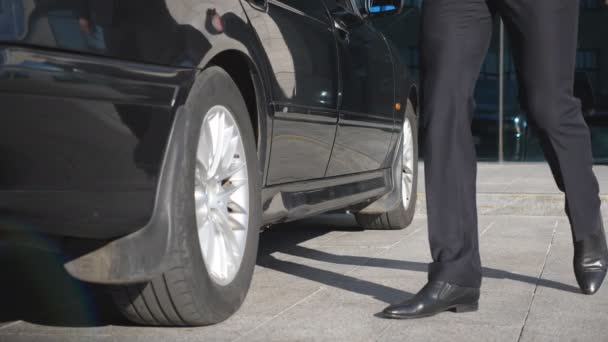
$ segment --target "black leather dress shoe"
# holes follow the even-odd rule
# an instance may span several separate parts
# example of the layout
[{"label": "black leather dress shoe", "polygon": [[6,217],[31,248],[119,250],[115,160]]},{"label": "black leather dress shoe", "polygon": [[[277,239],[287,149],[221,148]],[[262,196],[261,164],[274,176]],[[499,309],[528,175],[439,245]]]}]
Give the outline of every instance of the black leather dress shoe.
[{"label": "black leather dress shoe", "polygon": [[585,294],[591,295],[597,292],[605,279],[608,268],[608,251],[604,229],[602,224],[600,231],[584,240],[575,242],[574,270],[577,281],[582,292]]},{"label": "black leather dress shoe", "polygon": [[413,297],[405,302],[387,307],[383,312],[383,315],[388,318],[401,319],[410,319],[428,317],[446,311],[452,311],[460,313],[477,311],[480,294],[480,290],[476,288],[468,288],[450,284],[446,282],[436,281],[431,281],[417,294]]}]

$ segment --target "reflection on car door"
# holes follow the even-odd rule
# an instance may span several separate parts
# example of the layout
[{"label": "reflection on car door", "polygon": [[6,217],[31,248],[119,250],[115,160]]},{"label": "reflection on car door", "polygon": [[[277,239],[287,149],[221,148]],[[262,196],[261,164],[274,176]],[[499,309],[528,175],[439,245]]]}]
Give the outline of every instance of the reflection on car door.
[{"label": "reflection on car door", "polygon": [[272,143],[267,181],[268,185],[319,178],[323,177],[327,168],[335,135],[337,119],[337,53],[335,39],[331,30],[327,11],[321,0],[269,0],[267,13],[259,12],[250,17],[252,23],[257,32],[268,57],[274,78],[272,82],[273,114],[273,126]]},{"label": "reflection on car door", "polygon": [[394,81],[392,57],[384,36],[371,26],[369,22],[360,16],[350,0],[325,0],[334,20],[335,32],[338,41],[341,81],[341,96],[339,110],[339,125],[332,155],[326,176],[333,176],[374,170],[388,166],[385,161],[391,140],[394,126]]}]

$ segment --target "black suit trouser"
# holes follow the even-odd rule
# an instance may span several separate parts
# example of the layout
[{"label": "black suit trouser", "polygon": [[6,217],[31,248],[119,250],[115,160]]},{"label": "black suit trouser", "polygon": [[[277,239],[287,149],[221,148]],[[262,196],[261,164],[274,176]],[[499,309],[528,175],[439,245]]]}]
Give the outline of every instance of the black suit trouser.
[{"label": "black suit trouser", "polygon": [[599,229],[601,219],[598,183],[592,169],[592,155],[589,129],[583,119],[580,102],[573,95],[578,26],[579,1],[573,0],[424,0],[422,12],[421,54],[422,82],[422,108],[426,133],[425,168],[429,237],[433,261],[429,267],[429,279],[447,281],[461,286],[480,287],[482,275],[479,251],[476,199],[476,155],[471,130],[474,101],[473,97],[475,84],[490,43],[494,17],[496,13],[502,17],[511,42],[520,85],[522,106],[539,129],[542,146],[558,186],[566,195],[566,210],[572,227],[574,239],[578,241]]}]

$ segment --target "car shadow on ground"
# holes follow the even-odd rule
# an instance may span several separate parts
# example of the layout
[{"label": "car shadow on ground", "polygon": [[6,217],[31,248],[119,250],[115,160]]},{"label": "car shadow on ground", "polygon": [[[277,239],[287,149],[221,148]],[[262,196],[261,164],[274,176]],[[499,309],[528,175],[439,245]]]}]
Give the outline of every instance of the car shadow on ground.
[{"label": "car shadow on ground", "polygon": [[[0,324],[19,320],[47,326],[68,327],[92,327],[112,325],[130,325],[115,308],[109,294],[105,288],[81,282],[69,276],[63,267],[66,258],[62,253],[58,242],[48,238],[39,236],[17,241],[0,237],[0,259],[0,269],[2,273],[0,284]],[[317,282],[324,285],[375,298],[386,303],[390,303],[412,296],[408,292],[351,276],[301,264],[296,261],[277,259],[274,254],[278,252],[291,256],[329,263],[357,266],[374,267],[421,272],[427,272],[427,265],[422,263],[391,259],[342,255],[334,254],[304,246],[304,242],[319,238],[332,232],[354,232],[361,231],[350,218],[340,215],[327,216],[279,225],[261,234],[258,261],[259,266]],[[524,282],[552,288],[568,292],[579,292],[576,287],[545,279],[541,279],[490,268],[484,268],[484,277]]]}]

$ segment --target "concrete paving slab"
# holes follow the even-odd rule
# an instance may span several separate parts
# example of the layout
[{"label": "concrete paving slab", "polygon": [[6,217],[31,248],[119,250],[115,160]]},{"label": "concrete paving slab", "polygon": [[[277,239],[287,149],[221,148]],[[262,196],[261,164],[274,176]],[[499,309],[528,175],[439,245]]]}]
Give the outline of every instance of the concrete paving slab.
[{"label": "concrete paving slab", "polygon": [[115,336],[103,335],[81,335],[69,336],[61,335],[33,334],[8,334],[4,335],[0,335],[4,339],[1,341],[14,342],[116,342],[121,340]]},{"label": "concrete paving slab", "polygon": [[[492,164],[486,163],[480,163],[478,167],[477,190],[478,194],[477,199],[480,215],[508,215],[531,216],[548,216],[565,217],[564,210],[564,197],[555,184],[550,169],[546,163],[535,163],[522,165],[517,163]],[[594,168],[600,187],[601,197],[604,203],[603,212],[608,216],[608,174],[608,166],[601,165]],[[424,191],[424,175],[419,177],[417,209],[420,215],[426,215],[426,207]],[[419,169],[423,171],[423,164]]]},{"label": "concrete paving slab", "polygon": [[[447,341],[484,341],[488,340],[505,341],[516,341],[525,320],[533,296],[537,278],[541,271],[547,247],[551,240],[555,224],[555,219],[537,218],[530,220],[511,217],[493,217],[489,229],[481,230],[481,249],[485,277],[479,312],[469,314],[457,315],[447,313],[422,321],[392,323],[383,334],[380,340]],[[522,270],[520,266],[520,259],[513,256],[523,256],[527,266]],[[500,245],[500,240],[507,240],[506,248]],[[419,283],[424,283],[424,278]],[[487,330],[492,326],[492,331]]]},{"label": "concrete paving slab", "polygon": [[[603,288],[593,296],[586,296],[577,291],[561,291],[555,288],[538,286],[527,321],[522,333],[522,341],[604,341],[608,335],[608,290]],[[572,268],[572,240],[570,230],[567,221],[561,221],[543,272],[541,282],[548,279],[559,281],[578,290]]]},{"label": "concrete paving slab", "polygon": [[[486,342],[497,341],[516,341],[519,334],[518,326],[506,326],[485,325],[462,323],[458,323],[451,321],[447,324],[441,324],[430,318],[428,321],[411,323],[408,327],[389,328],[376,340],[381,341],[404,341],[455,342],[461,342],[482,341]],[[450,312],[443,315],[448,316]],[[404,325],[407,323],[400,323],[399,324]]]},{"label": "concrete paving slab", "polygon": [[241,338],[241,341],[372,341],[386,328],[388,321],[373,317],[380,306],[368,296],[342,289],[326,288],[308,301],[299,306],[294,308],[275,320],[261,327],[252,333]]}]

